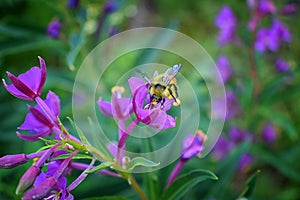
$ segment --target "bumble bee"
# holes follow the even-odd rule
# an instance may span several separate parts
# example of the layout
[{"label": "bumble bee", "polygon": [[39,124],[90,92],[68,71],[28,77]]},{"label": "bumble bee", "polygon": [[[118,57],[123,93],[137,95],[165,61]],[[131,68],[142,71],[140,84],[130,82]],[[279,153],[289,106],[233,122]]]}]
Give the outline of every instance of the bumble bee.
[{"label": "bumble bee", "polygon": [[181,68],[182,64],[177,64],[169,68],[162,74],[158,74],[158,71],[155,71],[151,80],[147,75],[140,71],[137,71],[145,78],[149,85],[148,87],[150,95],[150,103],[145,106],[145,109],[151,109],[159,103],[161,104],[161,109],[165,108],[164,107],[165,100],[167,97],[170,101],[172,99],[174,100],[173,105],[175,106],[179,106],[180,104],[180,100],[178,99],[178,95],[175,76],[176,76]]}]

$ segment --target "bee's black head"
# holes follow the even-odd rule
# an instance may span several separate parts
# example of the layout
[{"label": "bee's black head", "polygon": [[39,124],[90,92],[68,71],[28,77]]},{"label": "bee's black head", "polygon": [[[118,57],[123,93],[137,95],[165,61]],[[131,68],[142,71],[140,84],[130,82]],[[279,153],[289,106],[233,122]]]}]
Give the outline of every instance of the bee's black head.
[{"label": "bee's black head", "polygon": [[151,97],[151,102],[160,103],[158,102],[162,101],[162,97],[155,94],[154,93]]}]

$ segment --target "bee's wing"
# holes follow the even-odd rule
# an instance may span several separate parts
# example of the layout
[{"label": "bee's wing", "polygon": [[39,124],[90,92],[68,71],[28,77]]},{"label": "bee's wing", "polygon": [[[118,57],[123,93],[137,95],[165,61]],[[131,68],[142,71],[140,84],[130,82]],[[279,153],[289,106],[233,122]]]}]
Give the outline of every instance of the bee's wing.
[{"label": "bee's wing", "polygon": [[182,66],[182,64],[177,64],[172,67],[167,69],[162,78],[162,82],[163,81],[165,85],[168,85],[171,80],[175,77],[181,68]]},{"label": "bee's wing", "polygon": [[157,70],[155,72],[154,70],[153,79],[157,77],[158,77],[159,74]]},{"label": "bee's wing", "polygon": [[141,71],[137,69],[136,71],[150,84],[151,84],[151,80],[148,76],[148,75]]}]

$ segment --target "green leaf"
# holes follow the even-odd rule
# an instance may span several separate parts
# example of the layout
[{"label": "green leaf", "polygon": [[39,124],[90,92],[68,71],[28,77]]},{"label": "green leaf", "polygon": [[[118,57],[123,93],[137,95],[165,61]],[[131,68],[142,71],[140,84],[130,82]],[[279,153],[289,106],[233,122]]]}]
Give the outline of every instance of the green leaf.
[{"label": "green leaf", "polygon": [[242,193],[240,194],[239,198],[246,197],[244,198],[249,198],[251,196],[255,186],[257,177],[260,173],[262,171],[258,170],[250,177],[249,177],[246,183],[246,186]]},{"label": "green leaf", "polygon": [[[94,158],[88,155],[82,154],[77,154],[72,158],[75,159],[88,159],[90,160]],[[71,154],[65,154],[61,155],[57,157],[56,156],[53,160],[67,159],[70,155]]]},{"label": "green leaf", "polygon": [[130,199],[120,196],[104,196],[102,197],[93,197],[82,199],[85,200],[130,200]]},{"label": "green leaf", "polygon": [[104,162],[106,163],[101,163],[101,164],[88,171],[84,172],[87,174],[91,174],[103,169],[107,168],[113,165],[112,164],[111,162]]},{"label": "green leaf", "polygon": [[74,122],[70,117],[67,117],[67,118],[70,122],[73,128],[76,132],[79,137],[81,142],[85,145],[89,145],[88,141],[81,130]]},{"label": "green leaf", "polygon": [[132,159],[128,165],[127,168],[130,171],[132,171],[135,167],[140,166],[149,167],[149,168],[158,166],[161,163],[156,163],[152,161],[142,157],[136,157]]},{"label": "green leaf", "polygon": [[218,178],[213,172],[206,170],[199,169],[190,172],[179,177],[164,191],[160,199],[165,200],[172,200],[181,199],[187,191],[197,184],[208,179],[217,180],[218,180]]},{"label": "green leaf", "polygon": [[287,119],[285,116],[280,113],[278,113],[273,110],[268,109],[264,107],[260,107],[259,109],[259,113],[266,118],[280,127],[288,133],[289,138],[295,140],[298,136],[297,137],[297,132],[294,126],[291,122],[291,120]]},{"label": "green leaf", "polygon": [[81,33],[75,33],[71,35],[70,39],[70,43],[71,49],[67,56],[67,63],[70,69],[73,69],[74,67],[74,63],[77,56],[83,45],[85,44],[86,40],[85,34],[84,31],[79,32]]},{"label": "green leaf", "polygon": [[37,37],[29,38],[31,39],[26,38],[22,39],[13,39],[15,40],[9,39],[0,42],[0,55],[3,56],[8,55],[15,54],[28,51],[45,48],[46,49],[53,49],[58,52],[62,54],[64,54],[65,53],[64,48],[65,48],[64,44],[60,41],[55,40],[45,37],[35,36]]}]

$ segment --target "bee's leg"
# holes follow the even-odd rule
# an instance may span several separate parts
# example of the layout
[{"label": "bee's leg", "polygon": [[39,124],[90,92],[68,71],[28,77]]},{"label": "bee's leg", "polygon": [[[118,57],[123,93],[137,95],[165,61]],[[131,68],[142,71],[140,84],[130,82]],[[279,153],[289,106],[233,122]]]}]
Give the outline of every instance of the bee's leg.
[{"label": "bee's leg", "polygon": [[178,98],[177,88],[175,84],[170,84],[168,90],[170,94],[174,101],[173,104],[175,106],[179,106],[180,104],[180,100]]},{"label": "bee's leg", "polygon": [[165,98],[163,98],[161,102],[161,106],[160,107],[162,111],[164,108]]},{"label": "bee's leg", "polygon": [[175,96],[176,96],[179,96],[176,94],[174,95],[172,90],[170,89],[172,87],[174,87],[176,89],[174,90],[177,94],[176,90],[177,88],[175,84],[170,84],[170,87],[168,90],[174,101],[177,103],[177,99]]}]

